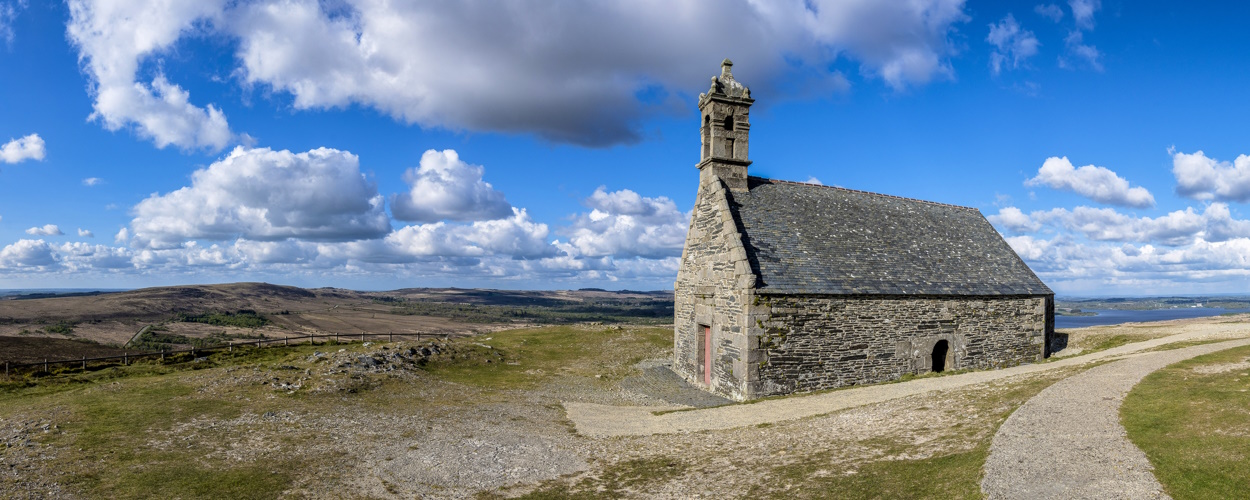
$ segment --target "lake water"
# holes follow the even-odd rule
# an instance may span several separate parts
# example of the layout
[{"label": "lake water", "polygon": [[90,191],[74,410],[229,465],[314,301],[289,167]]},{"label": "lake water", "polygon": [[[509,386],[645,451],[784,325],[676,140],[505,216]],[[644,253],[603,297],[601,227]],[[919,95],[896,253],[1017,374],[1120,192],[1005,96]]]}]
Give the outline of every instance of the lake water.
[{"label": "lake water", "polygon": [[1214,316],[1229,313],[1250,313],[1250,309],[1196,308],[1177,308],[1175,309],[1140,310],[1105,310],[1083,309],[1085,311],[1099,313],[1095,316],[1055,316],[1055,328],[1059,329],[1118,324],[1128,322],[1143,322]]}]

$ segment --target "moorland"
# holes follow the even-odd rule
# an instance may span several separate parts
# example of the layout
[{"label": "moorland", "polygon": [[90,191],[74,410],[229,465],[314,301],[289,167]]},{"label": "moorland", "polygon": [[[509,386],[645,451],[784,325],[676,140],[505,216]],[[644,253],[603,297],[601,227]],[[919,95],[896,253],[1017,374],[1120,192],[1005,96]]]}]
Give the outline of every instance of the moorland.
[{"label": "moorland", "polygon": [[333,288],[306,289],[262,283],[237,283],[233,284],[163,287],[107,293],[33,294],[0,296],[0,362],[24,363],[135,352],[210,346],[253,339],[269,339],[317,334],[417,334],[461,336],[536,325],[558,325],[585,322],[647,324],[671,323],[672,292],[612,292],[594,289],[567,291],[528,291],[414,288],[380,292],[364,292]]},{"label": "moorland", "polygon": [[[1241,316],[1084,328],[1064,332],[1068,345],[1055,360],[1078,360],[1047,369],[795,418],[754,417],[751,426],[722,422],[702,430],[601,436],[582,432],[569,407],[580,405],[652,409],[651,415],[691,415],[711,407],[768,412],[769,404],[735,404],[692,389],[666,369],[672,346],[671,294],[590,290],[554,292],[430,289],[372,292],[237,284],[162,288],[85,296],[0,300],[0,328],[8,338],[53,350],[69,345],[122,350],[145,328],[173,343],[238,342],[239,348],[186,357],[15,374],[0,380],[0,498],[692,498],[977,498],[992,437],[1010,414],[1049,385],[1098,364],[1097,354],[1187,334],[1185,345],[1250,335],[1250,318]],[[1123,417],[1130,436],[1150,455],[1169,494],[1176,498],[1207,498],[1250,488],[1247,387],[1250,349],[1242,348],[1192,360],[1147,379],[1131,393]],[[436,332],[433,337],[260,347],[245,345],[249,338],[341,330]],[[921,384],[974,374],[948,373],[911,377],[897,384]],[[809,394],[785,398],[799,405]]]}]

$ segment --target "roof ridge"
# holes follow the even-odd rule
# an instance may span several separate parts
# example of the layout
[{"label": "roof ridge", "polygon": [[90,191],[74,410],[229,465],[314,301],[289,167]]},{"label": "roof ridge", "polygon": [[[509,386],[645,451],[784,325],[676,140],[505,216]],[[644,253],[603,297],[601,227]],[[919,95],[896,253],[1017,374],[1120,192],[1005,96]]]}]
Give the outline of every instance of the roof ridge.
[{"label": "roof ridge", "polygon": [[872,192],[828,185],[794,181],[768,178],[756,176],[748,176],[751,178],[777,183],[782,183],[816,187],[840,190],[855,193],[871,195],[929,204],[934,205],[975,211],[979,212],[979,209],[972,207],[957,205],[926,200]]}]

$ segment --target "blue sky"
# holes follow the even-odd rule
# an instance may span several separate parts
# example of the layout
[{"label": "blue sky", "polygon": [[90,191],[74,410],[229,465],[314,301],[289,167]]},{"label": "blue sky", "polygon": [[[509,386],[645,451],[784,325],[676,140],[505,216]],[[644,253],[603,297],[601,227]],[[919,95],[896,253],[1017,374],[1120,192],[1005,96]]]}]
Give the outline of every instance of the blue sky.
[{"label": "blue sky", "polygon": [[1229,6],[1085,0],[1060,2],[659,0],[414,2],[399,6],[374,1],[72,0],[65,2],[0,1],[0,288],[148,286],[196,282],[265,281],[298,285],[382,289],[417,286],[668,289],[672,285],[697,185],[697,99],[725,56],[735,60],[734,75],[752,89],[751,174],[978,207],[1038,274],[1061,295],[1242,293],[1250,280],[1250,147],[1246,143],[1249,34],[1237,24],[1248,13]]}]

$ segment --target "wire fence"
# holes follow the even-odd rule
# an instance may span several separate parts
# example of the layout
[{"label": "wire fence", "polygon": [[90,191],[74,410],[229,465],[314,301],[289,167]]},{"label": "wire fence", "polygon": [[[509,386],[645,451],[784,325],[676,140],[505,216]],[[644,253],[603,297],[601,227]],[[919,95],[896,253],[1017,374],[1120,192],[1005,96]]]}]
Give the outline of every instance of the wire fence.
[{"label": "wire fence", "polygon": [[4,371],[6,377],[35,368],[35,373],[43,372],[50,375],[52,366],[81,364],[81,370],[86,370],[89,362],[96,367],[109,366],[118,364],[129,365],[132,361],[147,358],[159,358],[163,362],[170,356],[187,353],[191,354],[191,359],[196,359],[201,352],[205,354],[217,351],[232,351],[236,347],[253,346],[257,348],[267,345],[277,344],[288,345],[307,342],[316,345],[318,339],[333,340],[337,343],[386,339],[392,343],[396,338],[437,339],[450,339],[453,334],[413,333],[373,333],[363,332],[359,334],[313,334],[291,337],[233,341],[225,344],[203,347],[192,347],[188,349],[167,350],[132,353],[126,352],[120,355],[97,357],[83,357],[75,359],[50,360],[45,358],[42,362],[26,363],[11,363],[6,361]]}]

